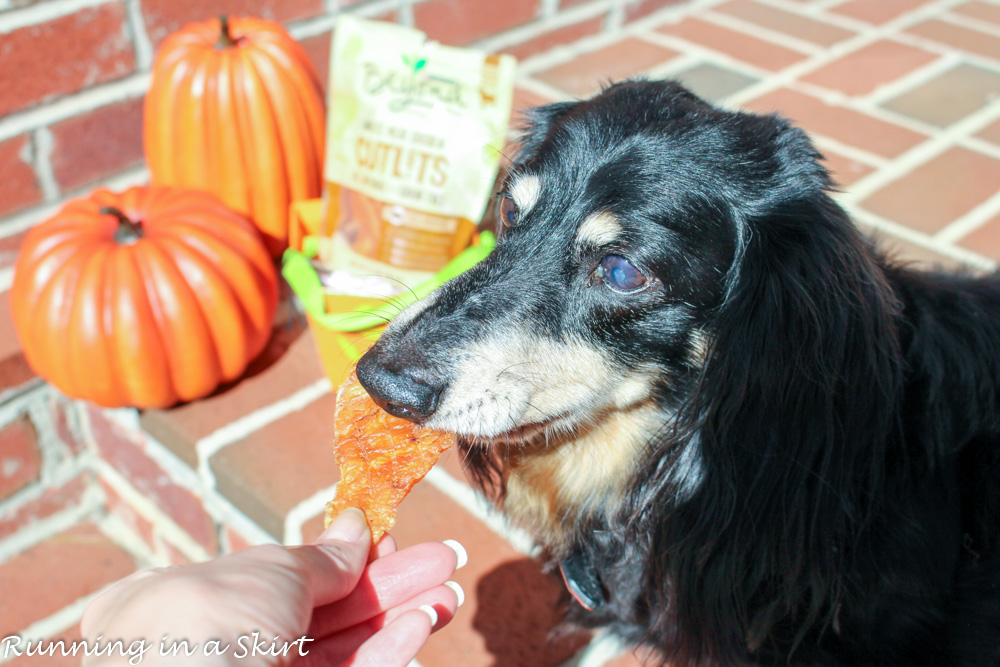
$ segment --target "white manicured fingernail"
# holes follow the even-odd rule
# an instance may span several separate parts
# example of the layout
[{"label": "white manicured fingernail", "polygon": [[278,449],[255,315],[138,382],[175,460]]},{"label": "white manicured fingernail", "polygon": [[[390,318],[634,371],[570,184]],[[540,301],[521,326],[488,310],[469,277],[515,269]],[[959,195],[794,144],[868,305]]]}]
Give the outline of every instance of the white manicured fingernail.
[{"label": "white manicured fingernail", "polygon": [[465,596],[464,591],[458,583],[454,581],[447,581],[443,584],[450,588],[455,594],[457,598],[458,602],[458,606],[461,607],[465,600]]},{"label": "white manicured fingernail", "polygon": [[430,618],[432,626],[436,625],[438,621],[438,615],[436,611],[432,606],[428,605],[422,605],[417,608],[427,614]]},{"label": "white manicured fingernail", "polygon": [[442,542],[456,553],[457,561],[456,569],[462,568],[468,561],[468,556],[464,547],[457,541],[449,539]]}]

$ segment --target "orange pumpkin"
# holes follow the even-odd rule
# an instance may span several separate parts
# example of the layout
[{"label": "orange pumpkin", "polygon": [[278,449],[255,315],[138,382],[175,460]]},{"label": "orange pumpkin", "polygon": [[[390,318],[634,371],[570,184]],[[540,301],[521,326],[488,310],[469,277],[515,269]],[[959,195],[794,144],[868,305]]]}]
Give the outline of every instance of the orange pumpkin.
[{"label": "orange pumpkin", "polygon": [[224,18],[190,25],[165,39],[153,64],[151,87],[145,101],[144,132],[145,150],[154,185],[193,187],[211,191],[232,208],[251,217],[262,232],[273,257],[287,247],[289,202],[321,196],[325,110],[319,79],[304,50],[279,24],[255,18]]},{"label": "orange pumpkin", "polygon": [[209,395],[220,383],[238,378],[268,340],[278,300],[277,270],[253,225],[207,193],[190,190],[135,187],[119,195],[99,189],[86,198],[70,202],[55,217],[28,231],[19,254],[11,294],[13,321],[27,361],[39,375],[70,396],[106,406],[163,407]]}]

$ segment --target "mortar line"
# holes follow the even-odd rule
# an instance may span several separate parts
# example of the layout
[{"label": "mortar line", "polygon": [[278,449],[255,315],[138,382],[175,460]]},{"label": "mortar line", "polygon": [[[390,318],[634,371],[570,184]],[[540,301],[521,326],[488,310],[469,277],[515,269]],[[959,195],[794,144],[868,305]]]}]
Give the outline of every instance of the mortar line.
[{"label": "mortar line", "polygon": [[651,32],[638,36],[648,42],[679,52],[683,55],[693,55],[701,59],[754,78],[759,80],[750,87],[760,85],[770,78],[776,76],[775,72],[763,69],[745,61],[740,60],[726,53],[712,50],[700,44],[688,41],[678,36],[655,32]]},{"label": "mortar line", "polygon": [[[978,137],[974,135],[963,137],[959,142],[960,146],[988,155],[1000,161],[1000,147],[990,142]],[[1000,105],[998,105],[998,117],[1000,117]],[[983,128],[979,128],[975,133]]]},{"label": "mortar line", "polygon": [[337,20],[338,14],[325,14],[288,25],[287,28],[290,35],[296,40],[300,40],[308,38],[324,33],[333,29]]},{"label": "mortar line", "polygon": [[0,562],[7,561],[43,541],[69,529],[92,515],[100,509],[101,495],[95,487],[89,486],[84,491],[79,502],[63,509],[39,520],[0,541]]},{"label": "mortar line", "polygon": [[0,15],[0,34],[6,34],[22,28],[40,24],[71,15],[81,10],[105,4],[110,4],[110,0],[50,0],[46,2],[30,5],[19,9],[15,9]]},{"label": "mortar line", "polygon": [[[763,77],[759,83],[739,93],[732,101],[739,103],[770,92],[782,86],[794,88],[802,85],[798,77],[816,70],[889,36],[895,37],[896,31],[920,21],[927,16],[932,16],[938,7],[950,6],[962,0],[940,0],[904,14],[880,26],[865,26],[859,30],[857,35],[779,71],[756,70]],[[820,88],[826,101],[835,96],[842,105],[852,109],[851,100],[841,93]],[[759,26],[747,23],[740,32],[756,38],[768,39],[768,35],[762,32]],[[655,38],[666,37],[661,33],[650,33]],[[677,37],[683,45],[695,44]]]},{"label": "mortar line", "polygon": [[[572,48],[558,49],[535,55],[520,63],[518,70],[519,77],[528,76],[538,71],[563,64],[584,53],[597,50],[627,37],[643,37],[648,30],[672,16],[683,16],[693,7],[710,7],[727,0],[693,0],[687,4],[667,7],[649,16],[624,26],[619,32],[604,32],[583,38],[573,43]],[[561,93],[560,97],[565,98],[567,93]]]},{"label": "mortar line", "polygon": [[[827,20],[827,12],[831,6],[835,6],[844,0],[828,0],[825,4],[823,3],[814,1],[804,5],[784,0],[754,0],[755,2],[769,6],[792,14],[796,14],[810,19],[833,23]],[[869,24],[861,24],[866,27],[870,27]],[[841,19],[844,17],[833,17],[837,19]],[[837,26],[840,27],[852,27],[850,26]],[[851,23],[857,23],[855,20]]]},{"label": "mortar line", "polygon": [[994,72],[1000,71],[1000,63],[997,59],[987,57],[972,51],[967,51],[933,39],[915,34],[904,32],[900,32],[894,35],[895,41],[914,47],[943,55],[951,53],[957,54],[966,62]]},{"label": "mortar line", "polygon": [[0,141],[7,139],[68,119],[113,103],[145,95],[151,75],[147,72],[140,72],[119,80],[98,85],[58,99],[40,107],[15,112],[0,119]]},{"label": "mortar line", "polygon": [[108,512],[104,512],[101,516],[95,519],[95,523],[102,534],[132,557],[139,569],[147,569],[153,567],[162,567],[170,564],[166,553],[158,553],[154,548],[144,543],[142,539],[123,519]]},{"label": "mortar line", "polygon": [[51,159],[55,142],[54,136],[48,127],[41,127],[32,132],[33,154],[33,166],[38,183],[46,201],[57,201],[60,197],[60,188],[56,179]]},{"label": "mortar line", "polygon": [[996,262],[977,253],[952,245],[935,244],[932,238],[921,232],[887,219],[863,209],[852,208],[848,211],[853,219],[875,230],[912,243],[922,248],[932,251],[976,268],[989,271],[996,269]]},{"label": "mortar line", "polygon": [[150,522],[160,534],[186,557],[195,562],[205,561],[212,557],[205,548],[196,541],[151,499],[136,489],[128,479],[105,460],[98,458],[94,466],[96,472],[132,510]]},{"label": "mortar line", "polygon": [[540,0],[540,15],[544,18],[550,18],[556,15],[558,11],[560,3],[560,0]]},{"label": "mortar line", "polygon": [[49,385],[41,385],[29,389],[4,400],[0,404],[0,426],[4,426],[12,422],[29,408],[32,402],[39,400],[43,400],[53,391]]},{"label": "mortar line", "polygon": [[890,164],[858,181],[852,187],[847,200],[852,202],[857,202],[873,193],[874,191],[912,171],[914,167],[920,166],[954,146],[970,132],[967,128],[978,128],[984,125],[982,118],[992,119],[997,110],[985,107],[952,125],[940,130],[918,145],[898,156]]},{"label": "mortar line", "polygon": [[[62,201],[42,204],[9,216],[0,221],[0,238],[8,238],[27,231],[43,220],[55,215],[64,204]],[[13,266],[8,268],[13,272]]]},{"label": "mortar line", "polygon": [[891,159],[884,157],[856,147],[845,144],[839,140],[828,137],[824,135],[814,134],[809,134],[812,141],[822,152],[824,148],[876,169],[882,168],[891,163]]},{"label": "mortar line", "polygon": [[978,32],[987,35],[1000,38],[1000,27],[989,23],[983,20],[972,17],[956,12],[948,12],[936,17],[943,22]]},{"label": "mortar line", "polygon": [[[597,17],[608,12],[612,0],[600,0],[599,2],[586,4],[577,6],[549,17],[544,17],[527,24],[515,27],[498,35],[492,36],[475,43],[476,48],[490,52],[496,52],[508,47],[540,36],[548,32],[556,30],[587,20]],[[575,41],[572,46],[576,45]]]},{"label": "mortar line", "polygon": [[892,81],[878,86],[869,93],[854,97],[853,100],[862,105],[880,108],[885,103],[932,81],[963,62],[962,58],[956,53],[947,53],[945,54],[936,54],[935,58],[927,64],[917,68]]},{"label": "mortar line", "polygon": [[275,538],[261,528],[212,487],[207,487],[198,472],[180,458],[165,446],[142,429],[136,411],[131,409],[104,410],[104,415],[128,430],[143,431],[144,439],[148,446],[143,451],[166,471],[172,482],[194,494],[201,502],[203,508],[219,528],[226,526],[238,532],[249,541],[259,543],[276,542]]},{"label": "mortar line", "polygon": [[816,44],[741,18],[717,11],[707,11],[697,17],[717,26],[765,40],[771,44],[809,56],[824,54],[851,38],[848,38],[828,47],[821,46]]},{"label": "mortar line", "polygon": [[78,456],[74,456],[67,446],[61,440],[54,425],[49,408],[45,403],[45,398],[39,401],[34,401],[28,404],[26,412],[36,433],[36,440],[42,463],[38,481],[47,487],[51,487],[58,481],[67,479],[67,475],[75,475],[79,473],[87,458],[87,452],[83,452]]},{"label": "mortar line", "polygon": [[823,11],[827,11],[843,4],[847,0],[817,0],[815,4]]},{"label": "mortar line", "polygon": [[401,5],[397,11],[397,22],[401,25],[408,27],[415,27],[414,3],[410,2],[401,1]]},{"label": "mortar line", "polygon": [[201,483],[201,479],[195,469],[166,446],[152,436],[142,427],[137,410],[129,408],[105,409],[102,414],[110,421],[114,422],[127,431],[142,433],[142,451],[148,456],[165,472],[173,483],[189,491],[203,500],[204,488]]},{"label": "mortar line", "polygon": [[950,244],[956,244],[961,239],[987,222],[1000,212],[1000,189],[995,194],[946,226],[932,236],[933,241]]},{"label": "mortar line", "polygon": [[[71,460],[71,465],[60,465],[55,468],[46,482],[39,481],[29,485],[0,501],[0,516],[10,516],[43,497],[49,491],[67,485],[91,470],[90,463],[92,457],[82,454]],[[0,538],[0,543],[4,542]]]},{"label": "mortar line", "polygon": [[145,26],[145,22],[141,7],[140,0],[126,0],[127,23],[132,35],[132,41],[136,56],[137,70],[149,70],[152,66],[155,54],[152,43]]},{"label": "mortar line", "polygon": [[[622,38],[622,33],[602,31],[595,34],[586,36],[562,48],[556,48],[537,54],[525,59],[518,64],[517,76],[529,75],[536,71],[560,65],[588,52],[599,49],[615,42]],[[603,0],[599,3],[584,5],[576,9],[599,9],[590,18],[598,16],[609,9],[609,0]],[[478,44],[478,48],[485,48],[493,51],[501,43],[491,38]],[[582,13],[576,16],[587,16]],[[510,44],[514,43],[513,39]]]},{"label": "mortar line", "polygon": [[324,377],[298,390],[292,394],[260,408],[221,427],[198,440],[195,445],[199,468],[207,464],[209,458],[226,446],[243,438],[271,423],[303,408],[332,390],[329,379]]},{"label": "mortar line", "polygon": [[253,544],[274,544],[280,542],[277,538],[261,527],[238,508],[227,498],[213,489],[206,494],[209,499],[206,504],[206,509],[210,509],[210,514],[220,522],[220,524],[239,534],[245,540]]},{"label": "mortar line", "polygon": [[324,511],[326,505],[336,494],[337,483],[319,490],[295,505],[285,516],[283,534],[283,545],[297,545],[302,544],[304,539],[302,531],[305,522]]},{"label": "mortar line", "polygon": [[14,273],[14,266],[8,266],[10,267],[0,268],[0,293],[8,291],[12,285]]},{"label": "mortar line", "polygon": [[624,0],[612,0],[610,5],[604,22],[605,24],[604,28],[606,32],[619,34],[625,23],[625,4]]},{"label": "mortar line", "polygon": [[680,55],[652,68],[647,71],[649,76],[654,79],[665,79],[669,78],[674,79],[678,78],[680,74],[698,65],[707,64],[706,60],[695,54],[689,53],[681,53]]}]

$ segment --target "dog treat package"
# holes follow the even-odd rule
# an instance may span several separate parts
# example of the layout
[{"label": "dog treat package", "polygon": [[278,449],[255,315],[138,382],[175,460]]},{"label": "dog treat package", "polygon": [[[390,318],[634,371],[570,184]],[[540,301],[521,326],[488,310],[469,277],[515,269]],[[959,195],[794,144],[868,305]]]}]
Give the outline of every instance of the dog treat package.
[{"label": "dog treat package", "polygon": [[320,259],[332,272],[327,287],[344,294],[392,295],[431,276],[468,245],[477,223],[483,216],[498,170],[511,109],[515,58],[450,47],[426,39],[422,31],[343,15],[338,18],[331,57],[331,77],[325,169],[324,216],[320,236]]}]

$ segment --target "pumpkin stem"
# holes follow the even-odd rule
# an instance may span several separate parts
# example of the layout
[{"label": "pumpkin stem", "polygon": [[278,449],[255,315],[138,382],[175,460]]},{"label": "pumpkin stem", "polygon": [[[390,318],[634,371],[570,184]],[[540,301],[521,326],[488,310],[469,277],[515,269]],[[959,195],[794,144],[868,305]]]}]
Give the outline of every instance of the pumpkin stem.
[{"label": "pumpkin stem", "polygon": [[109,215],[113,216],[117,219],[119,224],[114,234],[113,238],[116,243],[120,245],[132,245],[145,235],[143,230],[141,221],[133,221],[129,218],[118,208],[109,206],[104,206],[99,208],[99,212],[103,215]]},{"label": "pumpkin stem", "polygon": [[216,46],[217,49],[225,49],[236,45],[237,41],[232,36],[230,32],[230,25],[228,15],[221,15],[219,19],[220,25],[220,36]]}]

